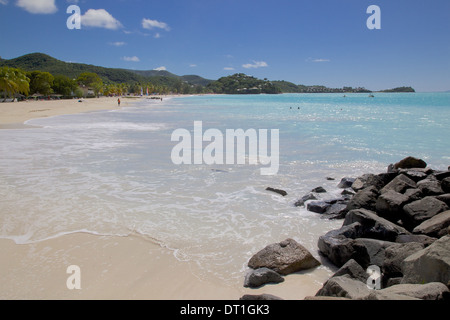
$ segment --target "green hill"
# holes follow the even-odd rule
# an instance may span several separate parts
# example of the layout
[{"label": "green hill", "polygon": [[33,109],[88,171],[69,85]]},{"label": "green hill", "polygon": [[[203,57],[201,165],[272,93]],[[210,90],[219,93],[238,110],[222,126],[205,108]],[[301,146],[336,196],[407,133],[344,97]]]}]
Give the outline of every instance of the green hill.
[{"label": "green hill", "polygon": [[272,83],[266,79],[264,80],[257,79],[257,78],[240,73],[225,77],[223,77],[218,80],[210,83],[206,87],[211,90],[215,93],[222,94],[220,93],[231,94],[259,94],[263,93],[268,94],[277,94],[282,93],[281,89],[277,87]]},{"label": "green hill", "polygon": [[88,72],[92,72],[98,74],[105,83],[136,83],[151,82],[160,85],[174,86],[180,82],[186,82],[191,85],[200,85],[204,86],[212,81],[198,76],[179,76],[166,71],[148,70],[150,71],[142,71],[114,68],[108,68],[85,64],[65,62],[42,53],[32,53],[14,59],[6,60],[0,60],[0,67],[3,66],[18,68],[28,71],[36,71],[36,70],[48,72],[54,75],[64,75],[73,78],[77,78],[81,73]]}]

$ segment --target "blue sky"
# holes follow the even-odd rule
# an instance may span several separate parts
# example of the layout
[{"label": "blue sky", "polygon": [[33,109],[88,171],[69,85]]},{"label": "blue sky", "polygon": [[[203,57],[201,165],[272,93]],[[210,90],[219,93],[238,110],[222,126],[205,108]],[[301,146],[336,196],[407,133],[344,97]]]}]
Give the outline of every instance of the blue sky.
[{"label": "blue sky", "polygon": [[[8,59],[34,52],[42,52],[64,61],[85,63],[103,66],[143,70],[164,69],[179,75],[194,74],[213,79],[239,72],[272,80],[284,80],[307,85],[322,84],[330,87],[361,86],[374,90],[411,85],[419,91],[437,91],[450,90],[450,1],[444,0],[259,0],[83,0],[0,0],[0,57]],[[69,30],[65,24],[70,15],[66,13],[68,6],[74,4],[80,7],[82,16],[81,30]],[[381,11],[381,30],[369,30],[365,22],[371,15],[366,12],[369,5],[378,5]]]}]

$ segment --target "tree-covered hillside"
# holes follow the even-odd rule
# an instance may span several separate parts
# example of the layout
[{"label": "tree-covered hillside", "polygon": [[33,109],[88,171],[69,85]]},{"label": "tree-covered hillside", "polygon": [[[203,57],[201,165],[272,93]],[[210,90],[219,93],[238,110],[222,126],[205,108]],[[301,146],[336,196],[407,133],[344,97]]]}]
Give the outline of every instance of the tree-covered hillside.
[{"label": "tree-covered hillside", "polygon": [[263,93],[268,94],[277,94],[282,93],[281,89],[277,87],[271,82],[266,79],[264,80],[257,79],[257,78],[240,73],[231,76],[225,77],[220,78],[220,79],[209,84],[207,87],[215,93],[236,94],[259,94]]}]

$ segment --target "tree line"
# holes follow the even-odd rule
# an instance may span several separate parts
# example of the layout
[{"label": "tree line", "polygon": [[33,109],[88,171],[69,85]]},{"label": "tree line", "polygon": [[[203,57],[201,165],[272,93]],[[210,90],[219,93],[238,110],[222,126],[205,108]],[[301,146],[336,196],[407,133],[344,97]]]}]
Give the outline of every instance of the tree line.
[{"label": "tree line", "polygon": [[52,75],[51,73],[42,71],[25,71],[19,68],[5,67],[0,67],[0,93],[6,101],[6,98],[29,97],[35,95],[47,97],[54,95],[64,98],[99,97],[100,95],[109,96],[136,95],[145,94],[161,94],[178,93],[182,94],[205,93],[205,88],[200,85],[191,85],[180,80],[166,85],[162,84],[156,84],[148,81],[144,82],[115,83],[111,82],[105,83],[98,74],[91,72],[83,72],[77,78],[73,79],[65,75]]}]

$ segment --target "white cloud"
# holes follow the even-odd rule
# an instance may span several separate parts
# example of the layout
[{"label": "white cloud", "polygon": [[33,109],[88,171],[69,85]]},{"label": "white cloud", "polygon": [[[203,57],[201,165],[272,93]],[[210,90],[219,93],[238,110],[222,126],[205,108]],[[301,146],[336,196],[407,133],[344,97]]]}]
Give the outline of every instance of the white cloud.
[{"label": "white cloud", "polygon": [[110,45],[119,47],[122,46],[126,45],[126,43],[124,42],[113,42],[109,43]]},{"label": "white cloud", "polygon": [[161,67],[156,68],[153,70],[158,71],[166,71],[167,70],[165,66],[161,66]]},{"label": "white cloud", "polygon": [[268,67],[268,64],[266,62],[262,61],[253,61],[253,64],[246,64],[242,65],[242,67],[247,69],[254,68]]},{"label": "white cloud", "polygon": [[8,0],[0,0],[0,4],[7,5],[8,4]]},{"label": "white cloud", "polygon": [[[58,10],[55,4],[55,0],[17,0],[17,6],[22,8],[30,13],[35,14],[52,14],[54,13]],[[2,4],[7,4],[7,1],[2,0]]]},{"label": "white cloud", "polygon": [[83,26],[92,27],[104,28],[112,30],[116,30],[123,27],[121,23],[105,10],[103,9],[89,9],[85,14],[81,16],[81,22]]},{"label": "white cloud", "polygon": [[195,64],[190,64],[189,66],[193,68],[197,67],[197,65]]},{"label": "white cloud", "polygon": [[136,56],[132,56],[134,57],[123,57],[122,60],[129,62],[140,62],[140,59]]},{"label": "white cloud", "polygon": [[229,71],[236,70],[232,67],[224,67],[223,71],[224,70]]},{"label": "white cloud", "polygon": [[142,21],[142,28],[150,30],[156,28],[162,29],[168,31],[170,31],[170,28],[166,23],[155,20],[147,19],[144,18]]}]

